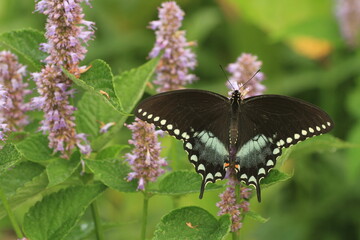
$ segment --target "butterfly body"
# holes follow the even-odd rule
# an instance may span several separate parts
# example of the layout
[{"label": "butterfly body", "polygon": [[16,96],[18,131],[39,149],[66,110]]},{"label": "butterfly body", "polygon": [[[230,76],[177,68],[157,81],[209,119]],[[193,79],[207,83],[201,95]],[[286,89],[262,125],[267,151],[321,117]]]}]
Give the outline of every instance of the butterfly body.
[{"label": "butterfly body", "polygon": [[225,178],[227,167],[235,170],[238,179],[248,185],[253,185],[257,190],[257,196],[259,201],[261,200],[260,187],[260,182],[276,164],[276,160],[281,154],[282,148],[290,146],[313,136],[328,132],[333,126],[333,121],[323,110],[307,102],[294,98],[278,95],[261,95],[244,99],[236,89],[230,99],[221,95],[209,91],[190,89],[167,92],[155,95],[144,100],[135,108],[135,115],[140,119],[154,124],[171,135],[184,142],[184,149],[188,154],[189,160],[203,179],[200,192],[200,198],[202,198],[206,184]]}]

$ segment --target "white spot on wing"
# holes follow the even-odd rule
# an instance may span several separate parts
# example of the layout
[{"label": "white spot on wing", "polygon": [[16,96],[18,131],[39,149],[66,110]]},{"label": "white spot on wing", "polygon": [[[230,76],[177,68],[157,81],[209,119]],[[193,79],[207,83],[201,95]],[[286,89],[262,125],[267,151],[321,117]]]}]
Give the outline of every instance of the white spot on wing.
[{"label": "white spot on wing", "polygon": [[192,144],[188,142],[188,144],[187,142],[185,146],[187,147],[185,148],[192,149]]},{"label": "white spot on wing", "polygon": [[305,136],[306,134],[307,136],[307,131],[306,130],[302,130],[301,133],[301,134]]},{"label": "white spot on wing", "polygon": [[173,125],[172,124],[168,124],[167,127],[168,130],[172,130],[173,129]]},{"label": "white spot on wing", "polygon": [[275,148],[273,151],[274,156],[275,155],[280,153],[280,152],[279,148]]},{"label": "white spot on wing", "polygon": [[251,182],[252,182],[256,183],[256,178],[253,176],[251,176],[248,181]]},{"label": "white spot on wing", "polygon": [[199,171],[205,171],[205,166],[202,164],[200,164],[197,169]]},{"label": "white spot on wing", "polygon": [[198,157],[195,155],[193,155],[190,157],[190,161],[191,160],[195,162],[199,161],[198,160]]},{"label": "white spot on wing", "polygon": [[296,133],[295,135],[294,133],[294,137],[296,140],[300,138],[300,135]]},{"label": "white spot on wing", "polygon": [[142,109],[138,109],[138,113],[141,113],[142,111]]},{"label": "white spot on wing", "polygon": [[271,159],[267,161],[266,166],[274,166],[274,163]]},{"label": "white spot on wing", "polygon": [[180,130],[179,129],[175,129],[174,132],[174,134],[179,135],[180,134]]},{"label": "white spot on wing", "polygon": [[248,177],[245,173],[241,175],[240,178],[243,179],[247,179]]},{"label": "white spot on wing", "polygon": [[316,126],[316,130],[319,131],[322,129],[318,126]]},{"label": "white spot on wing", "polygon": [[158,116],[154,118],[154,120],[155,122],[159,120],[160,118]]},{"label": "white spot on wing", "polygon": [[221,172],[216,172],[215,174],[215,178],[216,177],[222,178],[222,176]]},{"label": "white spot on wing", "polygon": [[291,143],[292,142],[292,138],[288,137],[286,140],[287,143]]},{"label": "white spot on wing", "polygon": [[166,120],[164,119],[165,120],[161,120],[160,123],[161,125],[165,125],[166,124]]},{"label": "white spot on wing", "polygon": [[150,119],[153,117],[153,114],[150,114],[150,116],[149,114],[147,118]]},{"label": "white spot on wing", "polygon": [[265,174],[266,173],[264,168],[260,168],[258,172],[258,175]]},{"label": "white spot on wing", "polygon": [[208,173],[205,179],[206,182],[208,179],[212,179],[213,181],[214,177],[212,173]]},{"label": "white spot on wing", "polygon": [[310,133],[314,133],[314,129],[310,127],[309,126],[309,131]]}]

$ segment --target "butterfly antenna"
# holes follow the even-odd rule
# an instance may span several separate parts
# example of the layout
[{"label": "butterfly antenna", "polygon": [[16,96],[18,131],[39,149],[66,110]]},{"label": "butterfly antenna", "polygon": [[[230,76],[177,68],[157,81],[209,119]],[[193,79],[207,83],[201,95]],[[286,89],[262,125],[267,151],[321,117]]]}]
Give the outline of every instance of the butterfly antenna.
[{"label": "butterfly antenna", "polygon": [[246,84],[252,80],[261,70],[262,69],[258,69],[252,76],[249,80],[248,80],[242,85],[243,87],[247,85]]},{"label": "butterfly antenna", "polygon": [[227,81],[232,88],[234,90],[235,90],[234,86],[230,83],[232,82],[230,82],[225,70],[224,69],[220,63],[219,65],[227,80]]}]

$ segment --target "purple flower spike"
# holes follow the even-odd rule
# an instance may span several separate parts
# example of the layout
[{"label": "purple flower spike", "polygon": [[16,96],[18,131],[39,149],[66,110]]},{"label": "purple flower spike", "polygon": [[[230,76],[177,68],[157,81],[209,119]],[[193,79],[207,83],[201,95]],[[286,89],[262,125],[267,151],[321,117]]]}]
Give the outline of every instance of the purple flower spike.
[{"label": "purple flower spike", "polygon": [[69,158],[73,149],[77,146],[82,154],[89,154],[91,149],[85,135],[76,133],[75,126],[75,118],[73,114],[76,108],[70,104],[70,100],[73,96],[74,91],[71,88],[71,80],[63,74],[61,67],[63,67],[78,77],[84,71],[84,67],[78,66],[84,58],[87,51],[84,45],[93,38],[94,32],[94,23],[83,19],[84,15],[80,3],[85,2],[89,4],[87,0],[42,0],[37,2],[35,10],[47,16],[46,33],[47,43],[41,44],[41,49],[50,55],[43,61],[47,64],[40,73],[33,73],[32,76],[36,84],[40,97],[37,97],[32,100],[32,106],[41,109],[44,113],[45,118],[41,123],[40,130],[44,133],[48,132],[49,146],[56,152],[61,152],[62,158]]},{"label": "purple flower spike", "polygon": [[0,112],[0,118],[7,124],[7,128],[11,131],[21,131],[28,123],[28,119],[25,114],[29,109],[29,105],[24,102],[24,97],[32,91],[27,90],[28,84],[23,82],[23,78],[26,74],[26,67],[18,63],[18,59],[17,56],[8,51],[2,51],[0,54],[0,83],[3,87],[6,92],[7,98],[1,100],[1,104],[4,104]]},{"label": "purple flower spike", "polygon": [[350,47],[354,47],[358,46],[360,38],[359,39],[360,29],[360,1],[356,0],[337,0],[336,13],[342,34],[347,43]]},{"label": "purple flower spike", "polygon": [[184,13],[175,2],[171,1],[172,2],[164,2],[159,9],[159,20],[150,22],[149,28],[155,30],[156,38],[156,43],[149,55],[150,58],[154,58],[162,52],[163,54],[160,60],[160,62],[156,70],[157,79],[153,82],[161,87],[156,90],[159,92],[180,89],[185,85],[191,83],[197,79],[195,75],[189,73],[189,70],[193,70],[197,63],[195,54],[187,47],[195,45],[194,42],[187,42],[185,35],[185,31],[180,31],[179,29],[182,23]]},{"label": "purple flower spike", "polygon": [[[244,84],[261,68],[262,62],[257,60],[257,56],[252,55],[247,53],[243,53],[237,60],[236,62],[228,65],[227,69],[231,74],[229,80],[230,84],[227,84],[228,88],[232,90],[229,93],[230,96],[234,89],[237,90],[241,89]],[[251,81],[248,82],[245,87],[246,96],[251,97],[249,96],[254,96],[262,94],[265,90],[265,86],[259,83],[264,80],[264,75],[262,72],[258,72]]]},{"label": "purple flower spike", "polygon": [[132,139],[128,142],[135,146],[131,153],[126,154],[126,160],[130,165],[133,172],[129,173],[127,178],[129,182],[130,181],[135,178],[139,180],[138,183],[138,189],[143,190],[148,182],[156,180],[160,175],[164,173],[164,169],[161,168],[168,165],[165,159],[160,157],[160,153],[161,149],[160,144],[158,141],[158,135],[160,135],[160,131],[155,131],[155,127],[153,124],[149,124],[137,118],[131,125],[126,125],[132,132]]},{"label": "purple flower spike", "polygon": [[234,232],[238,231],[242,226],[243,214],[249,211],[249,203],[247,200],[251,194],[251,189],[241,186],[240,189],[239,200],[236,199],[235,186],[240,183],[234,175],[230,174],[228,183],[227,184],[228,186],[224,192],[219,195],[222,200],[215,205],[221,210],[218,213],[219,217],[221,215],[229,214],[231,218],[232,223],[231,227],[231,231]]}]

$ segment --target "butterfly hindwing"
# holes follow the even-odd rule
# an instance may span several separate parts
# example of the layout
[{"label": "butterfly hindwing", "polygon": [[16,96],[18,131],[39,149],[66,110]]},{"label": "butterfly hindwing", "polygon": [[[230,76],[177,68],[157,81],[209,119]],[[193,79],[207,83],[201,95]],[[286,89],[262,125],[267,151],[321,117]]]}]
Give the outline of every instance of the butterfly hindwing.
[{"label": "butterfly hindwing", "polygon": [[135,115],[142,120],[146,121],[153,124],[171,135],[184,142],[184,148],[188,155],[189,161],[194,165],[195,169],[203,178],[200,194],[201,199],[205,186],[209,182],[214,182],[219,179],[223,179],[225,176],[224,162],[228,160],[227,141],[228,143],[228,132],[223,130],[229,127],[229,120],[228,112],[230,107],[229,100],[221,95],[206,91],[198,90],[190,90],[186,89],[162,93],[148,98],[139,104],[135,110]]},{"label": "butterfly hindwing", "polygon": [[281,155],[282,149],[290,146],[311,137],[323,134],[331,130],[333,126],[333,122],[329,116],[322,110],[316,106],[295,98],[277,95],[260,95],[243,100],[240,112],[239,131],[242,135],[239,139],[240,143],[237,153],[237,159],[241,167],[238,173],[238,178],[247,184],[254,185],[257,189],[258,200],[261,201],[259,181],[266,176],[271,169],[275,166],[277,158]]}]

